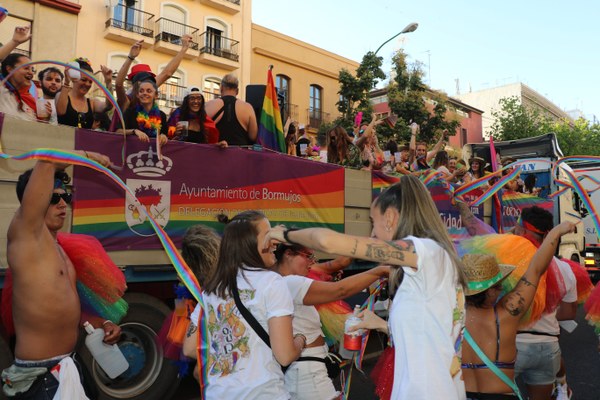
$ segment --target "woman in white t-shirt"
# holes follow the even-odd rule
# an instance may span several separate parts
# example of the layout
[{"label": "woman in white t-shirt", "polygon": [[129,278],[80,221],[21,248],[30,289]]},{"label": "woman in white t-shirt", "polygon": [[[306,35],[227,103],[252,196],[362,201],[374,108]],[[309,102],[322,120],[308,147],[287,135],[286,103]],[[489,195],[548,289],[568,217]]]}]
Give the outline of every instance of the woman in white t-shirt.
[{"label": "woman in white t-shirt", "polygon": [[[281,365],[286,366],[296,359],[306,344],[306,338],[301,332],[293,336],[292,329],[293,302],[288,289],[280,275],[271,270],[275,264],[274,241],[265,239],[271,227],[267,218],[259,211],[244,211],[228,221],[222,237],[217,267],[212,277],[206,282],[203,293],[209,336],[209,355],[206,366],[208,382],[205,393],[207,399],[289,399],[289,395],[284,386],[284,378]],[[266,345],[238,311],[233,296],[233,291],[238,291],[240,300],[269,335],[271,348]],[[198,315],[191,317],[197,326]]]},{"label": "woman in white t-shirt", "polygon": [[294,303],[293,332],[305,334],[307,341],[306,347],[302,352],[299,360],[292,363],[285,373],[285,385],[293,400],[329,400],[339,398],[340,394],[335,388],[329,376],[324,362],[300,359],[304,357],[315,357],[323,359],[328,355],[328,349],[321,327],[320,315],[314,305],[327,303],[342,299],[357,293],[368,287],[379,279],[389,276],[389,266],[379,266],[370,270],[357,274],[336,282],[325,282],[311,279],[307,277],[312,268],[325,272],[334,272],[323,270],[330,262],[317,267],[312,250],[297,244],[280,244],[275,252],[277,262],[275,270],[283,276],[290,292]]},{"label": "woman in white t-shirt", "polygon": [[299,244],[331,254],[345,255],[357,258],[370,260],[393,266],[390,276],[390,292],[395,294],[390,310],[389,329],[395,348],[394,378],[391,399],[465,399],[465,390],[460,371],[461,332],[464,326],[464,291],[465,280],[459,259],[427,189],[417,178],[408,175],[382,193],[372,204],[370,213],[373,224],[372,238],[346,235],[322,228],[312,228],[300,230],[290,230],[280,227],[272,228],[266,239]]}]

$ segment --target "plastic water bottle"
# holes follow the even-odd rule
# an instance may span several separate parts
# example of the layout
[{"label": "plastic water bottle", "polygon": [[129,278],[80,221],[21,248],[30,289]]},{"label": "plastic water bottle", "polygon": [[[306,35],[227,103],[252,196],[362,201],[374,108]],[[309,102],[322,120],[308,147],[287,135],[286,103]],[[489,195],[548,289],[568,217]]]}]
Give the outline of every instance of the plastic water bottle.
[{"label": "plastic water bottle", "polygon": [[85,339],[85,343],[93,357],[107,375],[112,379],[116,378],[128,369],[129,365],[122,352],[116,344],[110,345],[103,342],[105,334],[103,329],[95,329],[87,320],[83,325],[88,335]]},{"label": "plastic water bottle", "polygon": [[355,351],[360,350],[362,342],[363,329],[359,329],[353,332],[349,332],[349,328],[356,325],[363,321],[358,315],[360,312],[360,306],[356,304],[353,314],[346,319],[344,330],[344,348],[348,350]]}]

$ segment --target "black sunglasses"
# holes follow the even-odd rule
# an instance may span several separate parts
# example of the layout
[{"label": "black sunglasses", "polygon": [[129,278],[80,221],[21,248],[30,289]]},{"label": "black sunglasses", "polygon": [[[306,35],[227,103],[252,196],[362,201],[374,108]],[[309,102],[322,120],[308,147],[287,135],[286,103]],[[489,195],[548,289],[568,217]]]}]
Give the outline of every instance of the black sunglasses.
[{"label": "black sunglasses", "polygon": [[50,204],[55,205],[59,203],[61,199],[65,201],[66,204],[70,204],[72,200],[72,194],[70,193],[65,192],[65,193],[58,194],[60,193],[52,193],[52,196],[50,200]]}]

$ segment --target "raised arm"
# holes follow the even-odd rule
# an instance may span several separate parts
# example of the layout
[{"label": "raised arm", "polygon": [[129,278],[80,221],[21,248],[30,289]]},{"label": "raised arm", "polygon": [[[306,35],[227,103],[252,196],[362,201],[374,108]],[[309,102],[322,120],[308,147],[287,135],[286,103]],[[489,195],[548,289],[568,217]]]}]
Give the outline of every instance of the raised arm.
[{"label": "raised arm", "polygon": [[187,34],[182,36],[181,41],[182,42],[180,51],[173,58],[166,66],[156,77],[156,81],[157,87],[161,85],[169,79],[177,70],[187,51],[192,40],[192,36]]},{"label": "raised arm", "polygon": [[[102,65],[101,66],[101,72],[104,78],[106,88],[107,88],[109,92],[112,92],[112,81],[113,71],[109,67]],[[103,109],[101,110],[94,110],[97,111],[108,111],[112,108],[112,104],[107,96],[105,99],[105,104]]]},{"label": "raised arm", "polygon": [[129,99],[127,97],[124,85],[125,80],[128,72],[134,60],[138,57],[140,53],[142,48],[143,40],[139,40],[133,44],[125,61],[119,70],[115,82],[115,88],[117,96],[117,101],[118,105],[122,110],[126,109],[129,103]]},{"label": "raised arm", "polygon": [[501,305],[511,316],[519,318],[526,312],[534,298],[538,283],[541,277],[546,271],[552,259],[562,235],[575,231],[575,226],[572,222],[565,221],[551,230],[543,241],[531,260],[527,270],[514,289],[500,300]]},{"label": "raised arm", "polygon": [[57,115],[60,116],[64,115],[66,113],[68,104],[68,95],[72,88],[71,85],[71,78],[69,75],[69,68],[65,68],[64,73],[64,82],[60,91],[56,99],[55,100],[55,104]]},{"label": "raised arm", "polygon": [[310,285],[309,289],[303,299],[304,305],[314,305],[327,303],[345,298],[360,292],[381,278],[387,278],[389,275],[390,266],[379,266],[359,274],[354,275],[337,282],[329,282],[315,281]]},{"label": "raised arm", "polygon": [[416,139],[417,133],[419,129],[419,125],[417,123],[413,122],[410,125],[411,134],[411,138],[409,144],[409,156],[408,165],[410,166],[415,161],[416,151]]},{"label": "raised arm", "polygon": [[17,211],[15,216],[10,225],[8,231],[8,238],[9,242],[21,237],[31,240],[32,244],[40,238],[45,224],[45,215],[49,205],[54,185],[54,175],[56,170],[62,167],[51,162],[43,161],[38,161],[34,167],[22,197],[21,204]]},{"label": "raised arm", "polygon": [[21,44],[31,39],[30,26],[19,26],[15,27],[12,39],[3,45],[0,49],[0,61],[4,60],[7,56],[11,53]]},{"label": "raised arm", "polygon": [[289,230],[282,226],[276,226],[271,229],[266,237],[265,243],[273,239],[283,242],[300,244],[306,247],[331,254],[335,254],[392,265],[398,265],[417,268],[417,255],[412,241],[399,241],[388,242],[375,238],[368,238],[343,234],[324,228],[310,228],[298,230]]},{"label": "raised arm", "polygon": [[427,153],[426,160],[428,162],[434,158],[435,158],[436,154],[443,148],[445,140],[446,140],[447,131],[445,129],[440,138],[432,150]]}]

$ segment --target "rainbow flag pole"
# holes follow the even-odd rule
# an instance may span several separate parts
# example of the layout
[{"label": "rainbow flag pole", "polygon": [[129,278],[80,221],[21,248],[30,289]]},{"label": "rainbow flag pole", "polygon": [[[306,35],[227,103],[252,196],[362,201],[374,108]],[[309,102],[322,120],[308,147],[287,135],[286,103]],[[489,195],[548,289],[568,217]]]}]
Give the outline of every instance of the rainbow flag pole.
[{"label": "rainbow flag pole", "polygon": [[264,147],[284,153],[286,150],[285,140],[279,105],[277,101],[277,93],[273,78],[272,72],[273,66],[270,64],[267,75],[267,83],[258,130],[258,143]]}]

